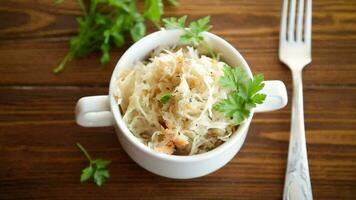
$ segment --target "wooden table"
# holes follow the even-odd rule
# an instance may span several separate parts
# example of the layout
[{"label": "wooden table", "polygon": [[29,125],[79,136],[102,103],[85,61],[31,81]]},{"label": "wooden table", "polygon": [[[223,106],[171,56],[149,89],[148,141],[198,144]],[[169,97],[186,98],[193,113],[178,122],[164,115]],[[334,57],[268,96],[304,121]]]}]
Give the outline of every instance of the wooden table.
[{"label": "wooden table", "polygon": [[[74,18],[81,13],[75,0],[67,0],[63,5],[55,6],[52,0],[27,1],[23,0],[13,0],[0,2],[0,199],[166,199],[281,199],[285,173],[291,112],[290,105],[280,111],[255,115],[246,142],[238,155],[222,169],[206,177],[190,180],[175,180],[159,177],[144,170],[131,160],[121,147],[112,128],[81,128],[74,121],[74,105],[81,96],[107,94],[109,79],[116,62],[125,50],[114,49],[111,63],[104,67],[100,66],[97,54],[70,63],[62,74],[56,76],[51,72],[68,50],[68,39],[76,34],[77,26]],[[313,62],[304,71],[304,86],[305,120],[308,152],[314,199],[355,199],[356,193],[356,2],[352,0],[324,0],[313,2]],[[243,55],[250,65],[254,73],[264,73],[267,79],[279,79],[285,82],[291,95],[291,76],[289,70],[278,61],[278,41],[281,1],[261,0],[252,1],[242,0],[181,0],[181,7],[166,9],[166,16],[177,16],[189,14],[191,18],[212,15],[213,32],[223,37],[234,45]],[[112,175],[107,184],[100,188],[91,183],[80,184],[79,177],[81,169],[87,165],[85,158],[75,145],[76,141],[82,143],[94,157],[106,158],[113,161],[109,168]]]}]

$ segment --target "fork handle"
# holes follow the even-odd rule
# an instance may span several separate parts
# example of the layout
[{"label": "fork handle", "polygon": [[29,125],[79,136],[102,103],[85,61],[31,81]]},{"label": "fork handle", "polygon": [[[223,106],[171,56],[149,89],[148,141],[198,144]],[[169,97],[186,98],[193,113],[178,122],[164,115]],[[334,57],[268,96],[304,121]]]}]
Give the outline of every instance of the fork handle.
[{"label": "fork handle", "polygon": [[293,93],[292,110],[291,127],[289,147],[288,156],[288,161],[285,180],[284,189],[283,200],[313,200],[308,163],[306,145],[304,122],[303,101],[302,70],[292,70],[293,83]]}]

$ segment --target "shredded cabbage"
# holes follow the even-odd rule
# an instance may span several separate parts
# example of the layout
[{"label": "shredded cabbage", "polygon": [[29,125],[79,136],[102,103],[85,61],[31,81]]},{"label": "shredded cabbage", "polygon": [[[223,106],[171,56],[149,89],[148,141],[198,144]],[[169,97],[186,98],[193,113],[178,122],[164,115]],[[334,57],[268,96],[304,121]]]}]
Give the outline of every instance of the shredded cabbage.
[{"label": "shredded cabbage", "polygon": [[[199,54],[195,48],[187,46],[178,48],[159,48],[154,51],[148,61],[137,62],[131,69],[120,73],[117,81],[115,94],[118,104],[121,108],[124,120],[130,130],[138,139],[149,147],[158,152],[169,154],[184,155],[191,155],[206,152],[218,146],[229,139],[230,135],[236,130],[236,126],[232,120],[225,117],[219,112],[213,110],[213,105],[218,102],[226,98],[228,92],[226,89],[219,87],[219,79],[223,74],[223,70],[224,62]],[[165,103],[160,102],[160,97],[167,94],[171,94],[170,99]]]}]

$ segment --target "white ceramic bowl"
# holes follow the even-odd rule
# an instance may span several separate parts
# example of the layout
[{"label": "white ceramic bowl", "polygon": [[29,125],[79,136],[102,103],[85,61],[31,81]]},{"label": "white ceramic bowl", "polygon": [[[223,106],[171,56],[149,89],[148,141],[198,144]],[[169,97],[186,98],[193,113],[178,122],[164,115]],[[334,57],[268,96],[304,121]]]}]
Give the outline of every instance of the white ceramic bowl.
[{"label": "white ceramic bowl", "polygon": [[[280,81],[265,81],[265,86],[262,92],[268,95],[264,103],[253,110],[251,115],[237,130],[231,137],[229,141],[210,151],[202,154],[187,156],[168,155],[156,152],[149,148],[138,140],[129,130],[123,120],[117,104],[114,98],[113,93],[118,75],[120,70],[126,69],[132,67],[136,61],[146,59],[150,52],[154,49],[160,46],[171,46],[180,44],[179,38],[182,32],[178,30],[162,30],[146,36],[131,46],[120,59],[117,64],[112,75],[110,83],[109,95],[99,96],[84,97],[79,100],[76,107],[76,120],[79,125],[86,127],[93,127],[114,126],[120,142],[123,148],[132,159],[141,166],[149,171],[162,176],[179,179],[185,179],[203,176],[215,171],[223,166],[233,158],[240,149],[245,140],[250,123],[254,112],[262,112],[275,110],[284,107],[287,103],[287,95],[285,85]],[[231,45],[221,38],[211,33],[206,32],[204,35],[206,42],[213,48],[214,52],[221,54],[221,59],[231,66],[241,66],[252,78],[252,74],[248,65],[239,52]]]}]

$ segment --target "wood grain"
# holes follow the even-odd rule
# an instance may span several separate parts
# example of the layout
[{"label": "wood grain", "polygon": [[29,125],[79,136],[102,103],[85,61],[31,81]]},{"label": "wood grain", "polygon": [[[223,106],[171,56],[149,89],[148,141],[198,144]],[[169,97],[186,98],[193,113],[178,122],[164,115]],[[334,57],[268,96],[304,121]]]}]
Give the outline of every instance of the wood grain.
[{"label": "wood grain", "polygon": [[[77,27],[74,18],[80,14],[80,10],[75,0],[66,0],[63,5],[54,5],[52,0],[27,1],[23,0],[0,1],[0,199],[129,199],[281,199],[282,195],[286,163],[290,122],[290,105],[279,111],[255,115],[246,142],[238,155],[227,166],[212,174],[201,178],[181,181],[163,178],[152,174],[141,168],[128,157],[119,144],[112,128],[81,128],[74,123],[74,105],[81,96],[107,94],[109,79],[116,62],[128,46],[122,49],[115,49],[112,53],[113,58],[107,66],[100,66],[97,52],[87,58],[72,61],[62,75],[53,75],[51,70],[67,52],[69,38],[75,35]],[[313,2],[313,61],[304,73],[304,97],[307,144],[314,199],[354,199],[356,195],[356,14],[356,2],[352,0],[325,0]],[[279,79],[285,82],[291,95],[291,79],[289,70],[278,61],[278,39],[281,1],[259,0],[254,1],[234,0],[180,0],[181,6],[176,8],[170,7],[166,9],[166,16],[177,16],[188,14],[193,19],[207,15],[212,15],[213,32],[221,36],[234,45],[243,55],[255,73],[264,73],[267,79]],[[87,165],[87,161],[75,146],[76,141],[82,143],[94,157],[106,158],[114,162],[109,166],[112,176],[101,189],[90,183],[79,184],[80,170]]]},{"label": "wood grain", "polygon": [[[107,86],[114,65],[125,50],[114,50],[112,54],[113,59],[106,67],[100,66],[98,59],[98,54],[93,55],[88,58],[76,60],[68,65],[66,71],[59,77],[53,74],[51,70],[59,63],[68,50],[67,40],[76,34],[77,26],[74,18],[81,13],[75,1],[67,1],[62,5],[54,6],[52,0],[32,2],[21,0],[7,1],[0,3],[0,30],[0,74],[6,74],[0,81],[0,85],[42,85],[84,85]],[[166,15],[176,16],[188,13],[192,19],[209,14],[212,15],[213,32],[224,38],[241,51],[254,72],[263,72],[268,79],[281,79],[290,82],[290,71],[280,63],[277,56],[278,52],[278,43],[280,12],[280,1],[259,0],[254,3],[247,1],[226,1],[186,0],[181,2],[181,6],[177,8],[168,8]],[[304,72],[304,84],[336,85],[343,84],[356,85],[356,61],[354,57],[356,53],[356,22],[355,18],[356,4],[352,1],[337,1],[325,0],[321,2],[314,2],[313,23],[313,62]],[[26,72],[26,76],[19,79],[17,75]],[[37,76],[40,72],[44,76]],[[330,73],[322,73],[326,71]]]},{"label": "wood grain", "polygon": [[[0,108],[0,157],[6,161],[6,165],[1,165],[0,181],[0,199],[34,199],[64,199],[59,194],[65,191],[65,198],[71,199],[76,198],[82,199],[91,197],[96,194],[95,199],[115,198],[136,199],[140,193],[144,199],[165,198],[204,199],[208,193],[210,199],[233,199],[237,197],[242,199],[279,198],[281,194],[287,153],[290,107],[270,114],[256,114],[254,119],[246,142],[240,154],[227,166],[215,173],[204,178],[182,181],[177,181],[158,177],[147,172],[131,161],[118,144],[114,131],[110,128],[99,128],[89,129],[78,127],[73,120],[73,105],[77,99],[83,96],[94,94],[105,94],[107,89],[103,87],[15,87],[1,87]],[[317,91],[313,88],[306,88],[305,93],[306,123],[311,175],[313,182],[314,194],[316,199],[352,199],[356,178],[356,154],[355,149],[356,123],[355,88],[321,88]],[[99,190],[90,184],[78,184],[79,172],[86,164],[85,159],[74,145],[78,141],[85,145],[94,156],[101,156],[114,161],[110,168],[113,176],[105,186]],[[338,107],[331,106],[339,93],[346,94]],[[41,196],[45,189],[39,189],[46,186],[50,189],[45,195]],[[329,97],[335,99],[320,101],[315,95],[325,100]],[[343,192],[334,194],[329,188]],[[204,196],[200,191],[204,189]],[[126,187],[132,188],[129,192]]]}]

